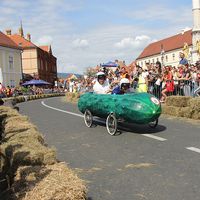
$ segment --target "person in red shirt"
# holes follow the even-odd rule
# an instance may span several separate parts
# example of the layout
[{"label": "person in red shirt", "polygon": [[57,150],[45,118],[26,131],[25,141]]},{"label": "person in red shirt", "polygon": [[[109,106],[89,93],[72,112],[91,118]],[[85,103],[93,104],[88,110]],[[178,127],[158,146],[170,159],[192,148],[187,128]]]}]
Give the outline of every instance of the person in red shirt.
[{"label": "person in red shirt", "polygon": [[171,68],[170,67],[166,67],[165,75],[163,77],[163,81],[165,82],[165,86],[161,93],[162,93],[161,102],[165,102],[166,98],[168,93],[172,93],[174,90],[174,85],[173,76],[171,70]]}]

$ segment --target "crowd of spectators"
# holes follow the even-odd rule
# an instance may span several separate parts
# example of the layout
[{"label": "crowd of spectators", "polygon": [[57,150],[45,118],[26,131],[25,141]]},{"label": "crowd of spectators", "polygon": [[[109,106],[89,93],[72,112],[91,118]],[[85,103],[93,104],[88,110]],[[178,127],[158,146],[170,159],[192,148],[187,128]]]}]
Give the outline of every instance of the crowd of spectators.
[{"label": "crowd of spectators", "polygon": [[128,66],[125,65],[116,67],[101,67],[92,69],[92,73],[87,74],[81,78],[74,80],[66,80],[65,83],[56,87],[49,88],[32,86],[25,87],[21,86],[13,87],[4,87],[0,82],[0,98],[7,97],[17,96],[22,95],[32,95],[52,93],[59,92],[74,92],[83,93],[89,91],[93,91],[93,87],[97,79],[95,75],[99,72],[104,72],[106,76],[107,80],[110,86],[110,91],[114,90],[119,84],[121,79],[126,78],[130,81],[131,91],[138,92],[148,92],[156,96],[163,103],[168,95],[192,96],[199,95],[200,91],[200,61],[193,65],[188,63],[187,59],[185,59],[183,54],[180,54],[180,61],[178,66],[162,66],[158,60],[155,64],[150,63],[146,63],[146,65],[141,67],[134,63]]},{"label": "crowd of spectators", "polygon": [[[146,63],[145,67],[141,67],[135,64],[131,71],[126,66],[120,67],[114,67],[108,68],[106,67],[97,69],[94,74],[98,73],[99,71],[103,71],[106,75],[111,88],[114,89],[119,83],[122,78],[128,78],[130,81],[132,89],[138,92],[147,92],[151,93],[157,97],[161,102],[165,102],[166,96],[171,95],[190,96],[194,96],[197,89],[200,85],[200,61],[193,65],[189,64],[188,63],[185,57],[183,61],[182,57],[178,66],[162,66],[159,61],[154,64]],[[74,92],[79,92],[92,91],[93,86],[96,81],[95,75],[91,76],[87,76],[79,80],[71,80],[68,84],[67,91]]]},{"label": "crowd of spectators", "polygon": [[34,86],[29,86],[25,87],[18,85],[20,86],[12,87],[8,86],[6,87],[1,84],[3,83],[0,83],[0,98],[17,97],[15,96],[26,95],[36,95],[43,94],[58,93],[64,92],[63,88],[57,87],[51,87],[53,88],[38,86],[40,87],[33,85]]}]

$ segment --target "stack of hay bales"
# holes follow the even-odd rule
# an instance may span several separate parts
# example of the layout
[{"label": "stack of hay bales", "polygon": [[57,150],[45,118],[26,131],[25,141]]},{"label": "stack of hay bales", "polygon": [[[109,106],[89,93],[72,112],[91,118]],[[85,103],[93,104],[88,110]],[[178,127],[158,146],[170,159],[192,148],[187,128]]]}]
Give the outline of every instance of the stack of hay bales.
[{"label": "stack of hay bales", "polygon": [[[21,115],[16,111],[8,107],[0,106],[0,121],[2,137],[1,143],[0,166],[1,174],[7,181],[7,188],[11,187],[7,195],[8,195],[7,199],[17,199],[22,200],[43,199],[41,200],[50,199],[69,199],[73,200],[86,199],[86,189],[84,183],[63,163],[59,163],[56,158],[56,154],[54,149],[50,148],[45,144],[43,136],[38,132],[37,127],[30,123],[27,117]],[[4,185],[5,187],[5,180]]]},{"label": "stack of hay bales", "polygon": [[34,95],[24,96],[12,97],[8,98],[4,98],[4,102],[5,101],[15,100],[17,102],[15,103],[20,103],[25,101],[28,100],[28,101],[37,99],[46,98],[54,97],[59,96],[63,96],[66,94],[62,93],[51,93],[53,94],[48,94]]},{"label": "stack of hay bales", "polygon": [[69,102],[73,103],[77,103],[80,96],[80,94],[79,93],[75,93],[70,92],[66,93],[66,101]]},{"label": "stack of hay bales", "polygon": [[199,120],[200,118],[200,97],[196,98],[189,97],[183,96],[169,96],[171,97],[167,97],[166,104],[164,105],[162,105],[162,113],[178,117],[184,117]]}]

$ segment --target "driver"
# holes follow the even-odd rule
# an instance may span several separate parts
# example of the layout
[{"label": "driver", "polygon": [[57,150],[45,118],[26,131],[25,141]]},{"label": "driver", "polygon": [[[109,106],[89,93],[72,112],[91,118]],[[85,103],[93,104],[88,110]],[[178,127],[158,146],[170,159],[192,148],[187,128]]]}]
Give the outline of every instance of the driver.
[{"label": "driver", "polygon": [[106,94],[110,92],[110,86],[107,80],[106,81],[106,76],[104,72],[98,72],[97,75],[97,80],[93,87],[93,91],[98,94]]},{"label": "driver", "polygon": [[130,83],[129,79],[125,78],[122,78],[120,81],[120,85],[113,89],[112,94],[123,94],[131,92],[130,91]]}]

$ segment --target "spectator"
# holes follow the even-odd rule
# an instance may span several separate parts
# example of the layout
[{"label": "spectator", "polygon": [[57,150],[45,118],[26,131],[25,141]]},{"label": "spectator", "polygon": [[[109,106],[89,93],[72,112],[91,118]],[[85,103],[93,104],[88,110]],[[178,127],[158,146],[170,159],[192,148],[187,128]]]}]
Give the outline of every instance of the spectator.
[{"label": "spectator", "polygon": [[161,102],[165,102],[167,95],[167,93],[172,93],[174,90],[174,86],[173,75],[172,75],[170,67],[166,67],[165,75],[164,75],[163,79],[165,83],[165,87],[163,89],[161,93],[162,93]]},{"label": "spectator", "polygon": [[188,64],[188,60],[185,58],[185,54],[181,52],[180,53],[180,59],[179,64],[183,65],[187,65]]}]

